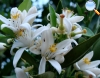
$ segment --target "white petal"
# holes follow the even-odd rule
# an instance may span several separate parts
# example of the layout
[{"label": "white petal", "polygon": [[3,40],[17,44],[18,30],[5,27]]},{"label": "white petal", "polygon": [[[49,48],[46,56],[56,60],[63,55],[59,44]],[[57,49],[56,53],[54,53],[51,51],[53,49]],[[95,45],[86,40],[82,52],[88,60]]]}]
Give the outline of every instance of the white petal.
[{"label": "white petal", "polygon": [[3,23],[8,24],[9,24],[9,20],[4,17],[1,15],[0,14],[0,19]]},{"label": "white petal", "polygon": [[33,53],[37,55],[40,54],[40,50],[39,52],[38,47],[34,46],[30,47],[29,50]]},{"label": "white petal", "polygon": [[71,44],[72,41],[73,43],[73,39],[67,39],[65,40],[64,40],[61,42],[57,44],[57,48],[58,50],[62,49]]},{"label": "white petal", "polygon": [[96,67],[100,64],[100,60],[98,60],[90,62],[90,64],[85,64],[84,61],[82,65],[82,63],[78,66],[80,66],[80,69],[84,70],[85,69],[89,69],[95,67]]},{"label": "white petal", "polygon": [[83,16],[74,16],[68,19],[71,23],[74,23],[82,21],[84,18]]},{"label": "white petal", "polygon": [[63,55],[57,55],[55,58],[55,60],[59,62],[59,63],[63,63],[64,61],[65,60]]},{"label": "white petal", "polygon": [[60,65],[57,61],[53,60],[48,60],[52,66],[56,69],[59,74],[61,73],[62,69]]},{"label": "white petal", "polygon": [[98,67],[89,69],[90,71],[97,75],[100,75],[100,68],[96,68]]},{"label": "white petal", "polygon": [[66,30],[68,35],[70,34],[72,29],[72,25],[69,21],[68,19],[64,18],[64,21],[63,19],[65,30]]},{"label": "white petal", "polygon": [[17,64],[22,55],[24,51],[27,47],[26,47],[19,49],[15,54],[13,61],[13,65],[15,68]]},{"label": "white petal", "polygon": [[[90,61],[93,56],[93,51],[92,51],[90,52],[83,57],[79,62],[78,60],[78,64],[80,65],[84,65],[83,64],[83,58],[88,58]],[[81,64],[81,63],[82,63],[82,64]]]},{"label": "white petal", "polygon": [[96,78],[96,75],[92,72],[88,70],[82,70],[84,75],[88,76],[91,75],[92,75],[93,78]]},{"label": "white petal", "polygon": [[15,41],[12,46],[10,52],[13,56],[15,53],[13,51],[14,48],[24,47],[25,45],[22,43],[18,41]]},{"label": "white petal", "polygon": [[80,70],[80,68],[77,62],[73,65],[76,70]]},{"label": "white petal", "polygon": [[27,14],[27,16],[32,14],[37,13],[37,8],[34,6],[30,8]]},{"label": "white petal", "polygon": [[38,14],[39,13],[37,13],[33,14],[32,14],[28,16],[24,19],[22,23],[28,23],[32,20],[33,21],[34,17],[35,19]]},{"label": "white petal", "polygon": [[39,73],[38,74],[46,73],[45,72],[46,61],[45,57],[42,57],[41,61],[40,62],[39,69]]},{"label": "white petal", "polygon": [[50,29],[48,27],[44,26],[39,28],[34,32],[33,40],[35,38],[39,35],[44,31]]},{"label": "white petal", "polygon": [[16,67],[15,69],[16,77],[19,78],[28,78],[28,77],[24,71],[20,68]]},{"label": "white petal", "polygon": [[6,25],[7,24],[2,24],[1,26],[1,30],[6,27],[10,29],[14,32],[16,32],[17,31],[15,27]]}]

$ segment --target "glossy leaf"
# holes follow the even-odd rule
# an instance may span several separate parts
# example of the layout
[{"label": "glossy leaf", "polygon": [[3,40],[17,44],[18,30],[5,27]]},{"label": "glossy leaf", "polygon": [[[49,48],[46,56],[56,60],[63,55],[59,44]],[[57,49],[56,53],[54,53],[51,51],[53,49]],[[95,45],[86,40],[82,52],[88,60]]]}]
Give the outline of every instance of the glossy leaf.
[{"label": "glossy leaf", "polygon": [[87,31],[87,33],[82,35],[86,36],[89,36],[90,37],[94,36],[94,34],[91,29],[90,29],[86,27],[82,26],[82,29],[86,29]]},{"label": "glossy leaf", "polygon": [[82,11],[81,7],[77,4],[77,10],[79,15],[82,15],[83,14]]},{"label": "glossy leaf", "polygon": [[63,8],[61,0],[59,0],[59,2],[57,6],[56,12],[60,14],[62,13],[62,10]]},{"label": "glossy leaf", "polygon": [[21,58],[23,59],[31,65],[34,65],[34,68],[38,68],[37,64],[33,57],[27,52],[25,52],[23,53]]},{"label": "glossy leaf", "polygon": [[76,62],[84,56],[92,45],[96,42],[97,38],[98,40],[100,36],[100,33],[96,35],[87,40],[73,48],[69,53],[65,55],[65,60],[63,64],[61,65],[64,67],[68,66]]},{"label": "glossy leaf", "polygon": [[49,6],[50,18],[51,27],[52,26],[56,26],[56,16],[54,8],[50,5]]},{"label": "glossy leaf", "polygon": [[10,29],[6,27],[1,30],[7,35],[12,36],[10,37],[15,37],[15,33]]},{"label": "glossy leaf", "polygon": [[100,39],[98,39],[96,43],[95,43],[93,47],[94,55],[92,59],[95,60],[96,60],[100,59]]},{"label": "glossy leaf", "polygon": [[46,72],[44,73],[39,75],[35,75],[34,78],[54,78],[54,73],[52,72]]},{"label": "glossy leaf", "polygon": [[23,2],[19,5],[18,9],[22,11],[24,10],[28,11],[29,9],[32,5],[32,4],[31,0],[23,0]]}]

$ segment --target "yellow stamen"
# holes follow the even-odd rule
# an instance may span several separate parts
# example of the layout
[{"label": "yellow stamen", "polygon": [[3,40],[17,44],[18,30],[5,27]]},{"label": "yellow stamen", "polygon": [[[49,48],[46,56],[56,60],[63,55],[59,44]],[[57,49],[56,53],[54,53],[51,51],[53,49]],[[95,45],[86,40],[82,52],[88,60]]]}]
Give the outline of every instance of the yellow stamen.
[{"label": "yellow stamen", "polygon": [[87,30],[85,29],[83,29],[83,33],[86,34],[87,32]]},{"label": "yellow stamen", "polygon": [[51,52],[55,52],[57,49],[55,44],[51,45],[49,49],[50,49]]},{"label": "yellow stamen", "polygon": [[20,29],[17,33],[17,36],[22,36],[22,35],[24,31],[24,29]]},{"label": "yellow stamen", "polygon": [[13,19],[17,19],[18,18],[20,14],[18,13],[14,14],[16,15],[11,15],[12,20]]},{"label": "yellow stamen", "polygon": [[24,69],[24,72],[28,72],[32,70],[34,66],[33,65]]},{"label": "yellow stamen", "polygon": [[84,58],[83,61],[85,64],[90,64],[90,60],[88,58]]}]

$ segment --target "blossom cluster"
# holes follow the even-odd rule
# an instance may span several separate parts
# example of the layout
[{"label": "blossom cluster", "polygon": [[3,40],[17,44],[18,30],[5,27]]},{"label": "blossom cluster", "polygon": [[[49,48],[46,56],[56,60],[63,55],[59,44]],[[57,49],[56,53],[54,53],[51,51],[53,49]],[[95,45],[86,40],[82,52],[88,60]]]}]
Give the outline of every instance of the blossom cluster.
[{"label": "blossom cluster", "polygon": [[[11,15],[10,18],[5,18],[4,16],[0,15],[0,19],[3,23],[1,26],[1,30],[5,28],[9,28],[10,29],[14,32],[15,36],[15,38],[11,39],[8,40],[8,43],[13,42],[10,52],[14,57],[13,60],[13,64],[17,78],[27,78],[31,75],[27,72],[33,68],[33,66],[25,68],[26,67],[18,67],[17,64],[21,57],[24,51],[30,52],[34,54],[35,55],[40,55],[41,57],[38,69],[38,74],[42,74],[45,73],[46,69],[46,62],[48,61],[60,75],[62,70],[61,63],[63,63],[66,59],[63,57],[72,49],[73,49],[72,43],[73,43],[77,46],[78,44],[76,40],[77,39],[81,37],[82,35],[86,33],[86,29],[82,29],[82,27],[77,23],[84,19],[84,16],[82,16],[74,15],[73,11],[63,9],[61,14],[56,13],[56,19],[57,23],[56,26],[52,26],[49,22],[46,26],[41,24],[34,24],[33,22],[36,18],[36,16],[38,16],[37,8],[33,6],[28,11],[28,12],[25,10],[21,11],[16,7],[12,8],[10,14]],[[92,59],[93,53],[94,52],[91,52],[84,57],[78,62],[75,63],[74,66],[76,70],[80,70],[83,71],[85,75],[91,75],[94,77],[96,77],[96,75],[100,74],[96,72],[97,70],[99,73],[100,70],[97,66],[100,64],[100,60],[92,62],[90,62],[91,57]],[[48,14],[47,17],[48,20],[50,20],[49,18],[50,14]],[[16,48],[18,49],[15,53],[14,49]],[[0,48],[5,49],[5,47],[3,46]],[[2,45],[6,45],[4,43],[0,43]]]}]

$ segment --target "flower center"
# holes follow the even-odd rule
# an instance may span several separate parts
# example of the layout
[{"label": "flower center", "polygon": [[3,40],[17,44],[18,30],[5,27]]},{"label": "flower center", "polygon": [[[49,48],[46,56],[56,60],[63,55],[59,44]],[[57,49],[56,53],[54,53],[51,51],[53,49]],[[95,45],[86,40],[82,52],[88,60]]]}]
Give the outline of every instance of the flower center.
[{"label": "flower center", "polygon": [[57,49],[55,44],[51,45],[49,49],[50,49],[51,52],[55,52]]},{"label": "flower center", "polygon": [[20,14],[17,12],[15,15],[11,15],[12,20],[13,19],[17,19],[18,18]]},{"label": "flower center", "polygon": [[84,58],[83,60],[85,64],[90,64],[90,60],[88,58]]},{"label": "flower center", "polygon": [[24,31],[24,29],[20,29],[17,33],[18,38],[20,35],[21,37]]}]

